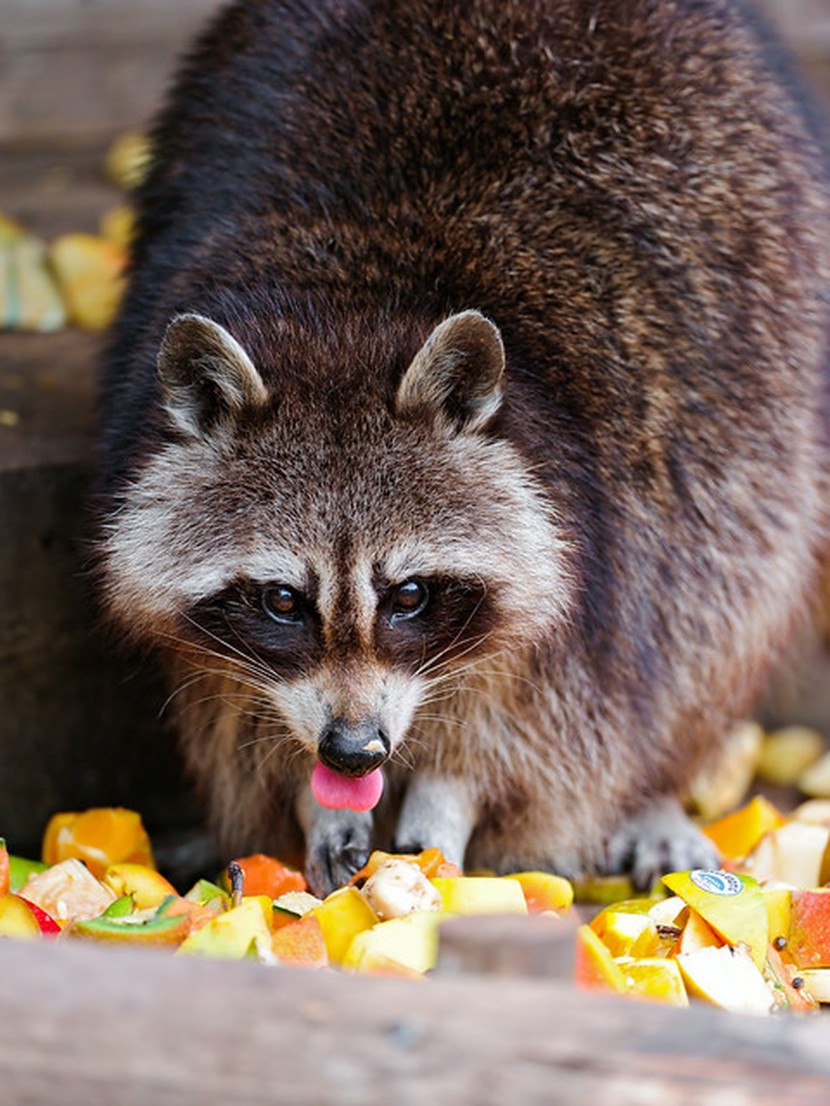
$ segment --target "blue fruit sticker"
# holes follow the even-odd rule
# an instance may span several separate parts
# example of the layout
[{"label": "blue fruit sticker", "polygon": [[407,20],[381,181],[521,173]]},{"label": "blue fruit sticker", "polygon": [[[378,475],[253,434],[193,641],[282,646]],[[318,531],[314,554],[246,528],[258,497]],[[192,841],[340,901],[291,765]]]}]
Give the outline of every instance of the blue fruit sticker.
[{"label": "blue fruit sticker", "polygon": [[726,896],[733,896],[739,894],[744,886],[740,876],[717,869],[694,869],[689,874],[689,878],[699,889],[715,895]]}]

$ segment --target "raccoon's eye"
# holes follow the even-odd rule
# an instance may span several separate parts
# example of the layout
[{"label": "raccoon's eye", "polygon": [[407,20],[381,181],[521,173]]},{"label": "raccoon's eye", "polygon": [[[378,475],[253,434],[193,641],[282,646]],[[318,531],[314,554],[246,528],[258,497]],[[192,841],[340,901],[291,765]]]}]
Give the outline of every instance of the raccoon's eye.
[{"label": "raccoon's eye", "polygon": [[285,585],[276,585],[265,589],[262,594],[262,607],[266,614],[275,621],[285,623],[299,623],[303,621],[303,603],[300,594],[290,587]]},{"label": "raccoon's eye", "polygon": [[399,586],[393,595],[391,607],[391,621],[394,622],[415,617],[423,612],[429,600],[429,591],[425,583],[419,580],[413,579],[406,581]]}]

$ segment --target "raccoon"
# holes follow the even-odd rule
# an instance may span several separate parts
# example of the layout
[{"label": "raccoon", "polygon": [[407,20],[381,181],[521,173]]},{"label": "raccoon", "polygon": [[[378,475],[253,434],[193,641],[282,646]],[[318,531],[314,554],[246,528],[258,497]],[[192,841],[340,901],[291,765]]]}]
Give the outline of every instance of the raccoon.
[{"label": "raccoon", "polygon": [[310,885],[323,894],[348,879],[375,845],[406,849],[437,845],[452,862],[497,870],[628,871],[644,886],[661,870],[716,863],[712,848],[684,815],[677,795],[756,697],[768,666],[809,610],[828,536],[828,210],[825,161],[813,115],[768,34],[745,4],[720,0],[243,0],[222,10],[185,60],[153,131],[151,169],[137,196],[137,234],[128,292],[107,353],[103,389],[97,549],[104,605],[117,626],[164,656],[182,751],[223,850],[303,851]]}]

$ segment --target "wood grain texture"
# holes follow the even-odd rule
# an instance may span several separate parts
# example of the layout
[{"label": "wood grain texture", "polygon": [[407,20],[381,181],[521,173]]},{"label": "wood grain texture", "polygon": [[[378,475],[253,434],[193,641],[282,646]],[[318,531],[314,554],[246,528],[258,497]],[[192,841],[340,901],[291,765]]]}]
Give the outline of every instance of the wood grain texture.
[{"label": "wood grain texture", "polygon": [[208,14],[218,6],[217,0],[179,0],[174,4],[156,0],[36,0],[0,0],[0,140],[66,140],[67,136],[100,132],[110,133],[142,124],[158,104],[176,59]]},{"label": "wood grain texture", "polygon": [[830,1031],[824,1018],[756,1020],[699,1008],[681,1011],[576,992],[565,983],[525,980],[499,981],[476,976],[408,982],[185,959],[149,951],[2,942],[0,946],[0,1063],[3,1101],[18,1104],[82,1102],[87,1106],[175,1106],[279,1102],[299,1106],[339,1103],[350,1106],[403,1106],[524,1103],[659,1104],[825,1104],[830,1098]]}]

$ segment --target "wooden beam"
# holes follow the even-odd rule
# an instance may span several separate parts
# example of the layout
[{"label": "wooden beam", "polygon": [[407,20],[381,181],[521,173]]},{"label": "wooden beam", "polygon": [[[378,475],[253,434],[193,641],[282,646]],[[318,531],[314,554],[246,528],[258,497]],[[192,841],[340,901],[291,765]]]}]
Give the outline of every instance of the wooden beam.
[{"label": "wooden beam", "polygon": [[824,1018],[751,1019],[698,1007],[684,1010],[577,992],[564,983],[474,976],[407,981],[265,967],[257,964],[198,961],[147,950],[99,948],[71,943],[16,943],[0,941],[0,1062],[3,1101],[18,1103],[84,1102],[85,1106],[181,1106],[242,1106],[269,1101],[301,1106],[338,1103],[360,1106],[401,1106],[524,1103],[655,1103],[672,1106],[714,1101],[757,1106],[782,1102],[823,1106],[830,1100],[830,1030]]}]

